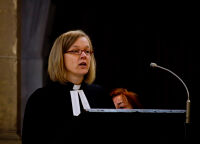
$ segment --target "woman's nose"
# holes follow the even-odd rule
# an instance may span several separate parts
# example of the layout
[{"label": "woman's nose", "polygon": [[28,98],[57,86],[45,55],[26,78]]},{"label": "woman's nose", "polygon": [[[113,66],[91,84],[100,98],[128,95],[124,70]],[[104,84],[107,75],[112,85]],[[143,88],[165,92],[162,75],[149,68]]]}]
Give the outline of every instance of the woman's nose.
[{"label": "woman's nose", "polygon": [[80,57],[82,58],[86,58],[86,53],[83,51],[82,50]]}]

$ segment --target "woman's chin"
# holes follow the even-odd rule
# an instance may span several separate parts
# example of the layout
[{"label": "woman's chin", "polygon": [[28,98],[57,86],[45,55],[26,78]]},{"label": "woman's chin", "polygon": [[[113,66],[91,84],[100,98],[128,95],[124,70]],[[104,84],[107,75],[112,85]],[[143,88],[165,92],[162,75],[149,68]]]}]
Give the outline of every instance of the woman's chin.
[{"label": "woman's chin", "polygon": [[83,70],[79,72],[80,73],[78,74],[83,76],[87,74],[88,72],[88,70]]}]

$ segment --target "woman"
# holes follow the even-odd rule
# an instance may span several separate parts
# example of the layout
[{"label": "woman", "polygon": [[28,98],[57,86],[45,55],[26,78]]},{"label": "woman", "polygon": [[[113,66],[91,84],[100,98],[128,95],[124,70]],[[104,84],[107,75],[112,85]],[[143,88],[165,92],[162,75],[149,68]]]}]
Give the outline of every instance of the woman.
[{"label": "woman", "polygon": [[[84,121],[77,121],[80,119],[83,109],[92,108],[114,108],[112,101],[106,93],[104,89],[97,85],[92,84],[95,79],[95,73],[96,69],[95,62],[95,58],[93,53],[93,49],[91,41],[87,34],[80,30],[76,30],[67,32],[59,36],[55,41],[50,53],[49,57],[48,68],[48,72],[51,82],[46,86],[42,88],[37,89],[29,98],[26,107],[24,117],[22,133],[22,144],[39,143],[67,143],[67,141],[71,141],[77,140],[76,136],[80,137],[81,133],[84,133],[83,126],[86,123],[81,123]],[[81,98],[80,100],[79,95]]]},{"label": "woman", "polygon": [[139,109],[143,108],[143,107],[139,101],[138,96],[139,95],[135,93],[127,90],[128,89],[122,88],[116,88],[112,90],[111,89],[110,96],[111,96],[116,109]]}]

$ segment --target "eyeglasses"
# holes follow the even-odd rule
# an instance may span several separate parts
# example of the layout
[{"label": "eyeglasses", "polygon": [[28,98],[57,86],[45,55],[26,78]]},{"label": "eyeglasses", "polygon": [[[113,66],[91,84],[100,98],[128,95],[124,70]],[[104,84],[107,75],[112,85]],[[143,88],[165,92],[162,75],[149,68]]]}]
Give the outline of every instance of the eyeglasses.
[{"label": "eyeglasses", "polygon": [[87,56],[89,56],[93,54],[93,51],[87,50],[83,50],[77,49],[79,50],[73,50],[65,52],[65,53],[69,53],[77,55],[81,55],[83,51]]}]

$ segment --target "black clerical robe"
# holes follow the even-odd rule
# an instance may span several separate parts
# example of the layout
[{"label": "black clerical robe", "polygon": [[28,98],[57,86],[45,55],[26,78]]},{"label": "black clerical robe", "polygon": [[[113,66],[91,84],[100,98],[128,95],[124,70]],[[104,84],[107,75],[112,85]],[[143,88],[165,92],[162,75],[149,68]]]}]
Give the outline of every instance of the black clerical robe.
[{"label": "black clerical robe", "polygon": [[[71,83],[61,84],[57,82],[52,82],[52,83],[42,88],[37,89],[29,98],[26,105],[24,116],[22,132],[22,144],[48,144],[55,143],[53,144],[70,143],[74,143],[79,142],[82,138],[84,142],[89,142],[86,135],[88,132],[88,137],[92,133],[89,129],[88,126],[94,127],[94,123],[90,125],[89,123],[84,123],[84,120],[81,120],[81,116],[73,116],[72,109],[71,99],[70,94],[70,90],[72,90],[73,84]],[[81,83],[81,88],[84,92],[86,96],[91,108],[114,108],[112,100],[103,88],[97,85],[89,85],[85,83]],[[80,110],[83,112],[83,109]]]}]

